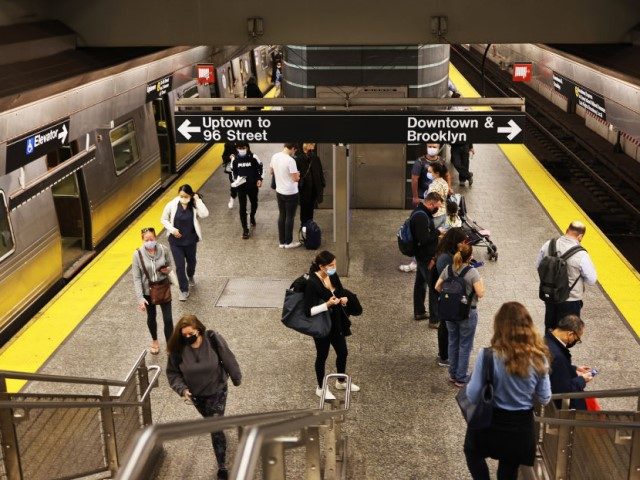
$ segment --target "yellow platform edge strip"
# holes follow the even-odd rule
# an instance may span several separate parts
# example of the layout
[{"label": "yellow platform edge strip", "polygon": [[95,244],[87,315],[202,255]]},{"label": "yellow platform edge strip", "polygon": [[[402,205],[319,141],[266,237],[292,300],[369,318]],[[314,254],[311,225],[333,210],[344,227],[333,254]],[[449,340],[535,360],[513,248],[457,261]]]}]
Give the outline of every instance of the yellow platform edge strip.
[{"label": "yellow platform edge strip", "polygon": [[[588,228],[582,244],[589,252],[597,271],[599,284],[637,336],[640,336],[640,310],[637,305],[640,297],[640,276],[619,251],[558,183],[544,168],[537,159],[524,145],[506,144],[498,146],[561,232],[574,220],[581,220]],[[452,64],[450,65],[449,74],[452,81],[463,97],[480,97],[478,93]],[[589,321],[589,307],[583,310],[585,319]],[[535,259],[531,259],[532,269]]]}]

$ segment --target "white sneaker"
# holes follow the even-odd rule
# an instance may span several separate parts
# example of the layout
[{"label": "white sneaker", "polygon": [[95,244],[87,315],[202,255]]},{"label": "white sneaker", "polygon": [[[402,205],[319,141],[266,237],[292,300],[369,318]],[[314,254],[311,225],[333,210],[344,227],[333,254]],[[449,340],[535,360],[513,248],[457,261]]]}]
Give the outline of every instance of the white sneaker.
[{"label": "white sneaker", "polygon": [[282,249],[286,248],[286,245],[284,244],[279,244],[279,248],[283,248]]},{"label": "white sneaker", "polygon": [[196,286],[195,285],[195,281],[194,277],[189,277],[188,279],[188,283],[190,287]]},{"label": "white sneaker", "polygon": [[[337,380],[336,381],[335,387],[340,390],[346,390],[346,388],[347,382],[341,382]],[[352,392],[356,392],[360,391],[360,387],[354,383],[352,381],[350,391]]]},{"label": "white sneaker", "polygon": [[179,301],[186,301],[189,296],[189,292],[182,292],[182,290],[179,294]]},{"label": "white sneaker", "polygon": [[409,267],[409,271],[414,272],[417,270],[417,264],[416,262],[412,262],[407,266]]},{"label": "white sneaker", "polygon": [[410,265],[406,264],[407,265],[403,264],[398,267],[400,271],[405,272],[410,272]]},{"label": "white sneaker", "polygon": [[234,204],[234,198],[232,197],[230,197],[228,204],[228,208],[231,209],[233,208]]},{"label": "white sneaker", "polygon": [[[327,400],[334,400],[337,398],[327,389],[325,393],[324,399]],[[318,387],[317,387],[315,392],[318,397],[322,398],[322,388]]]},{"label": "white sneaker", "polygon": [[284,248],[289,249],[296,248],[301,246],[301,243],[299,242],[293,242],[289,244],[284,246]]}]

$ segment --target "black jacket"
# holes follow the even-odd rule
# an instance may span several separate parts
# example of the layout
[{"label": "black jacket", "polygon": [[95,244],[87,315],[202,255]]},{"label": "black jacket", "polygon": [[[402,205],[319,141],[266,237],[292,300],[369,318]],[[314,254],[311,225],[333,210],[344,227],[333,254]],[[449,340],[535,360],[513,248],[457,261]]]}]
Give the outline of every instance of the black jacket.
[{"label": "black jacket", "polygon": [[231,164],[232,176],[234,180],[242,176],[246,177],[246,182],[238,187],[237,188],[243,189],[256,187],[256,182],[263,179],[263,164],[258,158],[254,157],[253,153],[249,152],[243,157],[241,157],[236,154],[233,159]]},{"label": "black jacket", "polygon": [[301,151],[295,157],[297,167],[301,177],[298,183],[300,203],[310,203],[314,202],[318,204],[323,202],[323,192],[326,185],[323,169],[321,161],[313,150],[307,154]]},{"label": "black jacket", "polygon": [[432,214],[428,211],[422,201],[415,210],[420,210],[427,215],[419,214],[415,215],[411,221],[410,227],[416,245],[415,250],[415,256],[417,261],[428,261],[434,257],[438,241],[439,232],[434,225]]},{"label": "black jacket", "polygon": [[[571,354],[568,348],[561,343],[549,330],[545,334],[545,340],[550,351],[552,359],[550,370],[551,391],[555,394],[559,393],[582,392],[586,385],[586,381],[576,373],[576,366],[571,364]],[[586,410],[586,403],[584,399],[574,399],[570,401],[570,409]],[[555,400],[556,406],[560,409],[561,401]]]},{"label": "black jacket", "polygon": [[[331,291],[326,288],[320,278],[314,273],[310,272],[305,291],[304,303],[305,313],[309,318],[311,308],[329,300],[332,295]],[[336,305],[329,308],[332,323],[330,335],[338,335],[347,336],[351,335],[350,327],[351,323],[344,309],[341,305]],[[333,295],[339,298],[347,296],[347,292],[342,285],[339,277],[336,273],[330,277],[331,282],[335,289]]]}]

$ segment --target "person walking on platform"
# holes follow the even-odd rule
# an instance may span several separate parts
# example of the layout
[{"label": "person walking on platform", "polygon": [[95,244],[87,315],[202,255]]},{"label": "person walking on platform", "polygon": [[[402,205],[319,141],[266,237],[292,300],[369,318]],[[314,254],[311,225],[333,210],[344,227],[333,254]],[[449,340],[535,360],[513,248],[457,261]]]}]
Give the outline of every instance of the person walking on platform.
[{"label": "person walking on platform", "polygon": [[279,215],[278,219],[279,243],[279,248],[295,248],[301,246],[300,242],[293,242],[293,229],[296,211],[298,203],[298,183],[300,179],[300,175],[295,161],[293,157],[296,150],[295,144],[291,143],[286,143],[283,150],[273,155],[270,164],[270,172],[274,176],[276,188],[276,194],[278,203]]},{"label": "person walking on platform", "polygon": [[[322,251],[315,258],[310,268],[304,299],[305,312],[308,318],[329,310],[331,319],[331,329],[328,337],[322,338],[314,338],[316,349],[315,367],[317,382],[316,395],[321,397],[323,381],[325,376],[325,366],[331,345],[334,349],[336,354],[336,365],[337,373],[345,374],[348,353],[346,337],[351,335],[350,327],[351,323],[348,317],[349,309],[350,292],[343,288],[341,281],[336,271],[336,257],[331,252]],[[337,389],[346,390],[346,383],[337,381],[335,385]],[[325,400],[332,400],[336,397],[328,389],[325,395]],[[351,391],[356,392],[361,389],[357,384],[351,382]]]},{"label": "person walking on platform", "polygon": [[[227,381],[230,376],[234,386],[240,386],[242,378],[240,367],[234,355],[222,335],[212,330],[207,330],[195,315],[185,315],[178,322],[168,343],[169,356],[166,371],[168,380],[172,389],[185,399],[185,403],[192,403],[200,414],[204,417],[224,416],[227,397]],[[224,431],[218,431],[211,434],[212,444],[218,466],[217,479],[225,480],[229,477],[226,463],[226,455],[227,443]]]},{"label": "person walking on platform", "polygon": [[[141,234],[143,245],[134,252],[132,262],[132,271],[135,294],[138,302],[138,309],[147,313],[147,324],[152,340],[149,352],[154,355],[159,353],[159,344],[157,334],[157,305],[152,302],[150,294],[150,282],[162,282],[168,280],[168,275],[171,269],[171,262],[168,250],[157,242],[155,229],[152,227],[142,229]],[[173,322],[171,301],[160,304],[163,319],[165,340],[168,342],[173,330]]]},{"label": "person walking on platform", "polygon": [[242,238],[247,240],[250,236],[250,231],[247,224],[247,196],[251,202],[250,216],[250,223],[253,228],[256,224],[255,216],[258,208],[258,192],[262,185],[263,181],[263,165],[259,158],[251,151],[249,143],[245,142],[239,142],[236,144],[237,152],[237,156],[232,156],[231,163],[232,176],[237,192],[239,200],[239,211],[240,219],[243,231]]},{"label": "person walking on platform", "polygon": [[[468,142],[451,143],[451,162],[458,172],[460,185],[464,185],[464,183],[468,181],[469,188],[473,183],[473,173],[469,171],[470,165],[470,156],[474,154],[473,144]],[[460,98],[461,96],[459,92],[455,91],[452,94],[452,98]]]},{"label": "person walking on platform", "polygon": [[469,308],[467,317],[453,321],[448,319],[441,314],[441,321],[446,320],[448,337],[449,380],[458,387],[464,386],[468,381],[468,367],[478,320],[477,301],[484,296],[484,283],[477,269],[469,265],[472,259],[473,247],[468,244],[461,244],[453,257],[453,263],[443,270],[435,286],[436,291],[441,292],[445,281],[452,275],[463,279],[465,286],[464,298]]},{"label": "person walking on platform", "polygon": [[189,287],[195,285],[194,277],[196,266],[197,243],[203,238],[198,218],[205,218],[209,215],[209,211],[198,194],[194,192],[189,184],[180,185],[178,196],[169,202],[164,209],[161,220],[167,231],[172,254],[175,262],[180,291],[179,300],[184,301],[189,297]]},{"label": "person walking on platform", "polygon": [[[569,226],[563,236],[549,240],[540,249],[536,262],[536,266],[541,277],[540,296],[545,302],[545,329],[551,329],[555,328],[560,318],[570,314],[580,317],[585,288],[585,284],[594,285],[597,280],[597,274],[594,266],[587,251],[580,245],[586,232],[586,227],[582,222],[573,221]],[[563,259],[566,264],[564,271],[566,276],[561,285],[555,285],[551,282],[545,284],[545,276],[560,280],[559,276],[554,274],[556,258]],[[553,296],[561,297],[554,301]]]},{"label": "person walking on platform", "polygon": [[[263,98],[263,93],[260,89],[254,76],[250,76],[246,83],[245,96],[247,98]],[[263,108],[258,106],[254,106],[252,107],[247,107],[247,110],[259,110]]]},{"label": "person walking on platform", "polygon": [[439,235],[438,230],[434,227],[433,216],[442,205],[443,199],[438,193],[432,192],[427,194],[424,200],[415,210],[423,214],[413,215],[410,225],[415,244],[415,258],[417,265],[413,294],[413,304],[414,320],[421,320],[430,319],[433,328],[437,328],[435,309],[436,298],[429,296],[429,314],[426,313],[424,303],[427,296],[432,268],[435,262],[434,258]]},{"label": "person walking on platform", "polygon": [[[231,157],[236,154],[236,146],[234,142],[225,142],[222,157],[223,166],[224,172],[228,175],[230,185],[233,181],[231,170]],[[232,186],[230,186],[230,195],[228,203],[228,208],[232,209],[234,205],[234,201],[237,197],[237,193],[236,189]]]},{"label": "person walking on platform", "polygon": [[[436,251],[435,274],[431,277],[435,277],[431,283],[435,288],[435,284],[442,273],[448,266],[453,265],[453,258],[462,244],[466,243],[467,237],[462,228],[450,228],[439,242]],[[437,361],[438,365],[445,367],[449,367],[449,356],[448,351],[449,345],[447,325],[445,321],[440,321],[437,310],[437,302],[435,308],[436,319],[438,322],[438,357]],[[437,291],[432,294],[437,296]]]},{"label": "person walking on platform", "polygon": [[[493,358],[493,413],[491,425],[483,429],[467,429],[464,444],[464,451],[468,468],[474,480],[490,480],[486,457],[498,459],[497,479],[502,480],[517,480],[519,465],[533,466],[536,448],[533,407],[534,399],[544,405],[549,403],[551,396],[549,373],[549,352],[541,336],[536,329],[526,308],[518,302],[507,302],[501,306],[494,319],[494,332],[491,341],[490,352]],[[468,398],[475,403],[480,401],[484,383],[484,351],[478,354],[472,376],[466,391]]]},{"label": "person walking on platform", "polygon": [[314,210],[323,199],[323,192],[326,185],[322,164],[315,151],[316,143],[302,143],[302,152],[297,152],[296,157],[296,164],[301,176],[298,184],[299,192],[300,214],[301,227],[309,220],[313,220]]},{"label": "person walking on platform", "polygon": [[[551,355],[550,379],[552,393],[556,394],[561,393],[582,392],[585,388],[587,383],[593,379],[592,368],[586,365],[578,366],[572,365],[570,349],[581,341],[584,331],[584,322],[575,315],[567,315],[559,320],[557,326],[552,330],[546,330],[545,339]],[[587,410],[585,399],[570,399],[570,409]],[[561,408],[561,401],[555,400],[556,406]]]}]

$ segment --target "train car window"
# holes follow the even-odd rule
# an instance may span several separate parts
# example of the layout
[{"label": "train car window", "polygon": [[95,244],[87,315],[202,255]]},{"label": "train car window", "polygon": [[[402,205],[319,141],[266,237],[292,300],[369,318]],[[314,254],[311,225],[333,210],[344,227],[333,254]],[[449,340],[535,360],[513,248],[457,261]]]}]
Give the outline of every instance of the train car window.
[{"label": "train car window", "polygon": [[198,91],[197,85],[194,85],[184,90],[183,94],[183,98],[196,98],[199,96]]},{"label": "train car window", "polygon": [[132,119],[112,129],[109,134],[113,152],[116,175],[120,175],[122,173],[139,160],[139,152],[135,135],[135,127]]},{"label": "train car window", "polygon": [[0,191],[0,198],[1,202],[0,207],[0,261],[1,261],[12,253],[15,248],[15,244],[9,220],[9,216],[4,192]]}]

